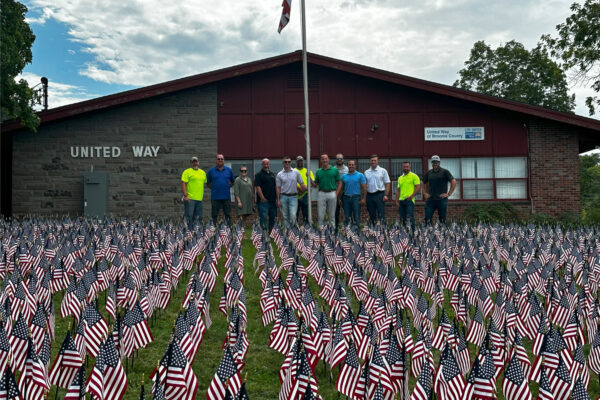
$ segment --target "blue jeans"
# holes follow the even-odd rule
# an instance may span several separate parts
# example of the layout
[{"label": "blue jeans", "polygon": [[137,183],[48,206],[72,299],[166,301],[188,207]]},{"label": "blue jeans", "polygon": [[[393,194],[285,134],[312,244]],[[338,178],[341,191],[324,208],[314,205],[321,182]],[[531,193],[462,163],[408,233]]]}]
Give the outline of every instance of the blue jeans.
[{"label": "blue jeans", "polygon": [[367,208],[370,218],[372,224],[375,224],[378,219],[383,223],[385,223],[385,203],[383,199],[386,191],[381,191],[373,193],[367,193],[366,198],[366,202]]},{"label": "blue jeans", "polygon": [[425,223],[431,224],[434,212],[437,208],[439,220],[441,223],[445,223],[446,219],[448,200],[447,198],[439,199],[427,198],[425,206]]},{"label": "blue jeans", "polygon": [[202,220],[203,214],[202,201],[199,201],[190,199],[188,202],[184,201],[184,215],[188,225],[191,230],[195,223]]},{"label": "blue jeans", "polygon": [[296,196],[289,196],[281,195],[280,198],[282,215],[283,217],[283,223],[285,227],[290,227],[295,224],[296,216],[298,208],[298,200]]},{"label": "blue jeans", "polygon": [[345,219],[344,220],[344,225],[348,225],[352,219],[353,224],[360,227],[360,201],[361,195],[353,195],[351,196],[343,196],[343,206]]},{"label": "blue jeans", "polygon": [[268,224],[269,233],[274,225],[277,214],[277,206],[276,202],[272,201],[268,201],[266,202],[259,202],[258,207],[259,217],[261,226],[265,229],[267,228],[267,215],[269,219]]},{"label": "blue jeans", "polygon": [[398,211],[404,225],[408,222],[414,231],[415,226],[414,209],[414,202],[411,200],[399,200],[399,209]]}]

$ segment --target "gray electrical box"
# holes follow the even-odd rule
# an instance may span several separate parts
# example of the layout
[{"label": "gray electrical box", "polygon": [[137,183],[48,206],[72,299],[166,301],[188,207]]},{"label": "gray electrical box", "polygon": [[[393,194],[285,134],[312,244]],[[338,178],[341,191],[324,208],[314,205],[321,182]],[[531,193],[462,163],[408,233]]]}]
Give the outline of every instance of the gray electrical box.
[{"label": "gray electrical box", "polygon": [[104,218],[107,212],[108,192],[108,176],[107,172],[84,172],[84,201],[83,208],[85,217],[97,217]]}]

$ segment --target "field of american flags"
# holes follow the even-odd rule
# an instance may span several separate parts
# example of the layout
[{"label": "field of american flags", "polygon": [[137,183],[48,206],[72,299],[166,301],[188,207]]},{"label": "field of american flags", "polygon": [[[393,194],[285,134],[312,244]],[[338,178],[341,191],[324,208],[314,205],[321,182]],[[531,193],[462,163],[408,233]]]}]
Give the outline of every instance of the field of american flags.
[{"label": "field of american flags", "polygon": [[[522,399],[523,387],[504,378],[504,365],[508,366],[511,361],[510,371],[516,370],[512,367],[513,358],[497,350],[505,337],[516,343],[507,347],[514,350],[511,354],[520,359],[521,368],[524,368],[523,353],[530,363],[529,369],[536,370],[536,367],[543,366],[544,374],[550,376],[547,380],[554,390],[580,392],[574,388],[575,382],[571,382],[567,389],[555,372],[559,368],[553,365],[553,349],[547,349],[541,363],[536,363],[536,357],[532,352],[537,346],[540,352],[549,345],[540,342],[536,335],[531,335],[530,331],[536,331],[540,324],[536,316],[540,314],[543,316],[538,319],[543,321],[545,297],[539,294],[536,295],[541,306],[538,307],[535,299],[525,296],[531,305],[527,306],[529,317],[521,321],[517,318],[513,325],[515,333],[521,329],[525,335],[520,342],[510,335],[504,335],[503,328],[490,327],[490,322],[498,317],[497,289],[493,292],[493,283],[485,272],[477,274],[479,279],[483,275],[481,287],[485,287],[489,294],[488,298],[480,296],[481,290],[474,294],[465,289],[464,298],[468,302],[466,308],[463,300],[458,300],[457,291],[448,289],[436,291],[436,281],[430,282],[425,268],[420,276],[414,275],[410,279],[415,283],[415,296],[412,299],[407,295],[403,300],[405,303],[403,308],[410,309],[402,320],[402,331],[405,331],[407,321],[415,350],[405,355],[405,371],[412,371],[413,364],[421,373],[416,375],[409,372],[406,389],[399,384],[397,393],[408,393],[409,396],[421,393],[423,385],[417,385],[417,391],[414,390],[420,375],[423,381],[427,367],[431,366],[430,387],[442,392],[442,396],[451,396],[452,390],[462,389],[464,393],[469,393],[469,387],[475,394],[486,391],[485,384],[472,384],[485,381],[484,373],[472,375],[473,363],[480,365],[477,370],[484,371],[491,368],[492,378],[489,379],[495,382],[489,390],[497,391],[492,395],[493,398],[504,398],[504,393],[515,393]],[[275,268],[272,271],[274,276],[276,270],[285,284],[284,298],[296,317],[308,314],[309,298],[305,294],[307,285],[313,297],[314,304],[317,304],[327,315],[328,323],[332,326],[334,317],[340,322],[339,335],[343,339],[334,341],[336,335],[332,334],[332,341],[336,346],[331,346],[331,360],[328,355],[322,354],[328,361],[337,365],[332,369],[310,351],[307,352],[307,364],[311,366],[305,383],[302,379],[297,380],[287,376],[287,383],[295,393],[305,390],[309,379],[311,388],[318,387],[318,392],[324,399],[336,399],[338,397],[336,383],[338,383],[338,372],[344,367],[348,347],[339,344],[365,336],[358,332],[360,329],[347,322],[347,309],[341,306],[339,301],[332,301],[336,296],[329,296],[322,292],[328,284],[316,271],[314,263],[311,265],[308,259],[313,261],[315,257],[304,257],[309,254],[306,249],[300,249],[312,240],[313,243],[323,243],[323,257],[319,269],[328,269],[332,278],[340,278],[341,283],[343,280],[346,303],[352,311],[353,317],[358,321],[360,312],[358,299],[360,292],[352,289],[363,286],[363,283],[355,281],[349,283],[343,260],[351,260],[349,242],[354,241],[368,247],[368,242],[377,237],[388,238],[389,245],[384,245],[384,239],[378,249],[376,245],[374,246],[378,261],[383,261],[382,265],[393,263],[393,268],[386,268],[385,275],[382,268],[377,263],[370,265],[365,274],[365,284],[368,295],[385,292],[386,280],[391,279],[393,273],[398,280],[400,289],[402,291],[402,283],[405,282],[404,275],[410,276],[406,267],[410,261],[408,247],[394,256],[395,234],[400,228],[392,227],[390,231],[366,230],[362,237],[356,232],[346,232],[337,238],[332,233],[319,238],[314,232],[299,231],[285,233],[278,228],[272,233],[270,243],[273,259],[271,260]],[[282,340],[273,340],[272,327],[277,326],[278,312],[273,320],[263,327],[264,316],[270,313],[261,311],[261,294],[265,294],[260,272],[265,270],[259,256],[257,261],[257,246],[259,255],[263,249],[265,240],[260,242],[256,239],[256,228],[253,232],[247,229],[240,247],[244,267],[242,281],[245,293],[245,308],[247,313],[247,326],[245,330],[248,340],[247,354],[243,358],[243,367],[240,374],[241,380],[246,380],[245,388],[250,399],[278,398],[282,389],[286,387],[286,373],[279,371],[289,357],[289,354],[283,355],[294,345],[294,334]],[[143,375],[145,378],[145,392],[148,399],[152,398],[152,382],[148,382],[158,362],[164,357],[180,312],[186,311],[182,304],[189,295],[188,284],[193,276],[193,271],[198,268],[198,261],[202,261],[207,251],[200,252],[194,260],[191,270],[181,265],[181,272],[171,265],[169,273],[172,276],[180,274],[176,289],[174,286],[168,302],[160,298],[158,303],[165,307],[164,309],[156,308],[147,320],[153,341],[146,346],[132,351],[133,357],[121,359],[127,376],[127,390],[124,392],[124,399],[138,399]],[[214,276],[214,289],[210,292],[210,320],[212,323],[205,333],[190,367],[198,381],[198,390],[195,398],[205,398],[224,355],[223,344],[231,325],[225,315],[218,310],[223,297],[224,307],[231,318],[230,306],[238,304],[238,298],[228,290],[223,291],[223,279],[228,276],[227,271],[231,271],[231,262],[228,268],[225,267],[228,252],[223,244],[214,268],[218,274]],[[386,366],[391,338],[384,333],[391,313],[377,309],[372,296],[364,298],[363,306],[368,304],[372,311],[366,312],[378,321],[382,318],[385,323],[378,323],[381,333],[376,335],[377,351],[380,355],[373,354],[374,347],[358,340],[355,349],[359,354],[359,364],[362,366],[365,358],[370,360],[370,374],[374,380],[384,375],[382,387],[365,388],[370,398],[380,393],[385,399],[388,392],[394,390],[398,380],[392,377],[391,372],[395,369],[392,366]],[[65,293],[68,292],[68,287],[54,292],[52,304],[54,306],[54,339],[50,348],[50,356],[46,367],[50,370],[70,326],[72,333],[80,323],[72,316],[60,318],[60,311]],[[547,303],[551,304],[550,313],[552,318],[561,323],[559,331],[570,348],[571,343],[577,345],[578,330],[575,329],[575,335],[568,334],[572,329],[569,315],[565,316],[564,308],[572,307],[569,299],[566,300],[566,306],[560,297],[553,301],[551,294]],[[453,343],[453,340],[460,341],[452,336],[455,317],[462,312],[463,318],[456,323],[459,330],[464,330],[462,336],[468,339],[466,353],[459,354],[449,346],[448,350],[434,348],[430,351],[422,332],[432,331],[429,340],[441,347],[445,343]],[[110,288],[101,289],[101,287],[91,289],[91,293],[96,292],[97,304],[94,305],[107,323],[107,336],[112,335],[114,326],[114,317],[111,317],[106,305],[110,303]],[[576,253],[574,256],[572,250],[569,255],[557,254],[554,256],[559,263],[563,256],[564,268],[576,268],[574,283],[576,290],[585,286],[577,282],[588,260],[581,256],[582,266]],[[151,246],[141,252],[147,255],[148,264],[158,269],[158,264],[173,264],[172,259],[165,259],[161,261],[160,256],[151,253]],[[498,253],[499,265],[502,267],[509,263],[502,258],[510,259],[513,248],[508,240],[508,248],[495,247],[493,257]],[[582,336],[586,344],[582,348],[588,366],[596,360],[591,356],[588,325],[584,325]],[[573,366],[577,351],[571,351],[570,354],[563,349],[554,352],[559,354],[558,359],[569,366],[568,371],[574,371]],[[588,392],[594,400],[600,394],[597,375],[590,370],[591,375]],[[29,259],[26,251],[21,252],[20,242],[13,254],[13,260],[21,256],[21,260],[14,264],[21,268]],[[432,262],[431,277],[443,275],[448,283],[452,270],[446,271],[446,276],[440,268],[440,263]],[[519,254],[524,266],[531,265],[534,258],[545,257],[542,253],[529,256],[527,250]],[[451,378],[446,380],[446,371],[453,371],[455,364],[460,370],[465,363],[465,354],[468,354],[467,374],[453,375],[451,372],[448,376]],[[223,230],[212,227],[214,237],[229,235],[231,238],[236,232],[226,229]],[[408,337],[403,334],[395,335],[391,342],[400,348]],[[311,336],[314,332],[310,323],[306,324],[307,336],[304,348],[310,349]],[[93,373],[95,358],[88,356],[86,367],[86,377]],[[290,242],[298,252],[300,264],[290,261]],[[85,259],[85,255],[73,255],[72,252],[63,256],[68,265],[72,260]],[[434,304],[438,304],[437,311],[429,323],[426,319],[413,317],[416,315],[431,315]],[[14,303],[27,303],[27,293],[14,296]],[[410,243],[415,240],[414,236],[398,235],[400,249],[405,238]],[[538,384],[532,381],[529,384],[533,398],[537,397]],[[118,304],[127,304],[127,289],[118,290],[126,299],[116,300]],[[4,259],[9,259],[7,250],[13,245],[3,241]],[[470,342],[487,345],[488,348],[482,356],[479,347]],[[12,272],[5,275],[4,291],[7,289]],[[13,324],[19,319],[13,308],[10,311]],[[48,398],[55,398],[55,386],[52,384]],[[89,305],[71,306],[83,312]],[[447,333],[438,333],[438,326],[447,327]],[[442,230],[437,233],[433,230],[428,231],[431,235],[446,235]],[[33,307],[29,307],[30,321],[36,312]],[[64,398],[66,389],[59,390],[58,398]],[[590,293],[594,301],[597,299],[597,289]],[[117,309],[117,314],[126,314],[123,306]],[[598,238],[597,233],[592,233],[590,244]],[[557,285],[556,295],[562,297],[561,287]],[[456,279],[460,282],[467,281],[459,273]],[[183,228],[175,226],[166,229],[172,229],[173,233]],[[422,249],[423,258],[426,258],[427,246]],[[354,258],[358,266],[366,261]],[[9,272],[11,267],[5,263],[5,272]],[[31,277],[31,272],[22,276],[26,279]],[[478,320],[477,313],[482,315],[481,324]],[[88,328],[95,333],[91,321]],[[443,352],[451,357],[440,358]],[[121,283],[126,283],[127,277],[123,276]],[[20,304],[20,311],[28,308]],[[180,247],[182,257],[185,245]],[[90,343],[90,352],[96,351]],[[559,282],[561,270],[557,268]],[[303,244],[298,239],[304,235]],[[524,304],[517,302],[517,309]],[[15,373],[19,382],[20,372]],[[460,261],[460,253],[454,257]],[[562,288],[565,294],[570,288]],[[488,354],[500,354],[499,358]],[[440,376],[440,366],[443,365],[443,371]],[[334,289],[335,279],[330,283]],[[326,249],[330,245],[331,251],[328,253]],[[373,291],[374,286],[382,289]],[[80,271],[82,279],[86,274]],[[208,226],[203,233],[211,230]],[[523,236],[528,237],[527,229]],[[185,236],[182,236],[184,244],[186,242]],[[539,288],[539,283],[532,287]],[[398,262],[402,259],[401,268]],[[85,304],[89,299],[84,297]],[[444,310],[445,318],[440,311]],[[50,288],[53,281],[48,282]],[[462,382],[458,377],[463,376]],[[143,297],[139,293],[137,298]],[[512,269],[521,267],[512,266]],[[21,291],[18,285],[15,288]],[[476,362],[478,353],[480,357]],[[534,329],[529,329],[530,324]],[[442,397],[442,398],[453,398],[453,397]],[[469,310],[468,314],[464,310]]]}]

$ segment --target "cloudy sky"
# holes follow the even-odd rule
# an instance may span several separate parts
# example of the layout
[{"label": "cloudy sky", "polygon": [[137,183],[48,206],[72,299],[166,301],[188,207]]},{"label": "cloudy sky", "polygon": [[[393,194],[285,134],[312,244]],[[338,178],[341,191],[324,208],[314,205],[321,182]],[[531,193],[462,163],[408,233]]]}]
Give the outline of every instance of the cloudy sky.
[{"label": "cloudy sky", "polygon": [[[29,9],[27,18],[36,36],[33,52],[33,63],[25,68],[23,76],[33,84],[37,84],[41,75],[50,79],[50,107],[54,107],[289,52],[301,48],[300,23],[300,0],[293,0],[290,24],[278,35],[277,28],[281,12],[281,0],[181,0],[177,1],[149,0],[28,0],[23,2]],[[555,26],[567,18],[572,0],[506,0],[500,1],[464,0],[307,0],[307,48],[311,52],[445,84],[453,84],[475,41],[484,40],[494,47],[513,39],[532,49],[543,33],[555,33]],[[592,92],[574,85],[572,92],[576,94],[578,114],[588,116],[583,99]]]}]

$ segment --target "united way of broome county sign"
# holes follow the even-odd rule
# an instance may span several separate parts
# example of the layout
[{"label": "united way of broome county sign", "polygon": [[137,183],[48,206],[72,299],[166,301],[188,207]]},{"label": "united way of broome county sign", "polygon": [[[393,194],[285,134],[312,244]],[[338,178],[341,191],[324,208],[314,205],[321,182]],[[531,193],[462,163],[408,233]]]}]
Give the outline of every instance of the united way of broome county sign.
[{"label": "united way of broome county sign", "polygon": [[457,140],[466,141],[484,140],[484,127],[425,127],[424,132],[426,141],[453,141]]}]

